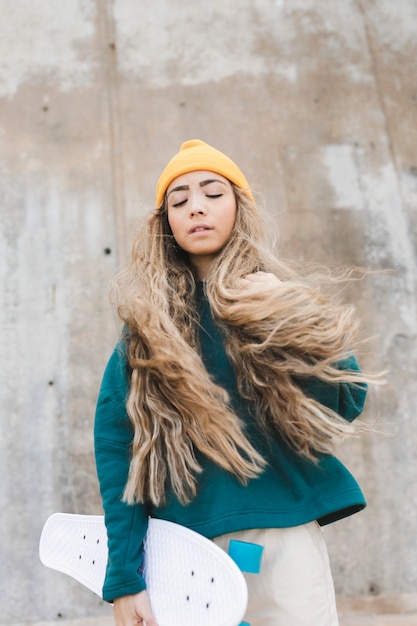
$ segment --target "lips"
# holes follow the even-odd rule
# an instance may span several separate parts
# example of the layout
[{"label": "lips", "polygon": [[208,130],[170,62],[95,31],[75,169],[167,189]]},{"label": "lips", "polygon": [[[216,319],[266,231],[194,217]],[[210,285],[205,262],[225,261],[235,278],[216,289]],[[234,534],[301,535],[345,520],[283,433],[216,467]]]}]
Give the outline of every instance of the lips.
[{"label": "lips", "polygon": [[196,224],[189,230],[189,234],[208,231],[212,230],[214,229],[206,224]]}]

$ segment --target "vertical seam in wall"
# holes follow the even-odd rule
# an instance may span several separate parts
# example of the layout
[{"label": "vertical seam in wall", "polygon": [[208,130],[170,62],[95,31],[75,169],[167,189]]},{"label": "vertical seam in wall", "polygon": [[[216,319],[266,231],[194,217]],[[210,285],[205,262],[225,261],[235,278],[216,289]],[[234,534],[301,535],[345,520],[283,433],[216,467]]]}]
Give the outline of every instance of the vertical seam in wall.
[{"label": "vertical seam in wall", "polygon": [[[368,17],[363,5],[363,0],[357,0],[359,9],[362,15],[367,44],[371,61],[372,70],[374,75],[377,95],[384,121],[385,131],[387,138],[389,155],[394,168],[397,181],[401,207],[401,219],[403,223],[403,230],[407,233],[409,225],[407,216],[404,211],[404,207],[408,205],[404,196],[400,169],[392,135],[389,115],[385,103],[385,98],[381,86],[381,82],[378,65],[369,26]],[[407,244],[406,238],[404,241],[404,247],[406,251],[406,256],[410,264],[409,271],[409,276],[406,282],[409,293],[412,296],[414,292],[414,282],[412,277],[415,273],[416,266],[413,253]]]},{"label": "vertical seam in wall", "polygon": [[126,227],[125,204],[123,172],[122,141],[122,127],[119,92],[119,83],[117,61],[117,54],[116,31],[114,21],[114,0],[106,0],[105,3],[98,2],[101,19],[105,48],[104,53],[106,69],[106,89],[108,109],[108,125],[110,146],[109,146],[114,218],[116,249],[116,262],[118,266],[126,248]]},{"label": "vertical seam in wall", "polygon": [[375,78],[376,91],[381,110],[383,115],[385,130],[387,137],[389,154],[394,167],[401,199],[401,204],[404,208],[406,202],[403,191],[400,168],[398,163],[398,159],[393,140],[389,115],[386,107],[384,95],[381,86],[381,82],[378,65],[369,26],[368,18],[365,10],[363,6],[363,0],[358,0],[358,5],[363,18],[365,34],[371,62],[373,74]]},{"label": "vertical seam in wall", "polygon": [[378,65],[374,49],[367,16],[362,0],[358,0],[358,6],[363,18],[364,28],[368,50],[371,61],[372,71],[375,78],[375,83],[378,100],[383,116],[385,129],[388,140],[388,147],[390,156],[395,169],[396,174],[401,194],[402,202],[403,198],[396,154],[392,138],[390,123],[388,113],[386,108],[385,101],[382,91]]}]

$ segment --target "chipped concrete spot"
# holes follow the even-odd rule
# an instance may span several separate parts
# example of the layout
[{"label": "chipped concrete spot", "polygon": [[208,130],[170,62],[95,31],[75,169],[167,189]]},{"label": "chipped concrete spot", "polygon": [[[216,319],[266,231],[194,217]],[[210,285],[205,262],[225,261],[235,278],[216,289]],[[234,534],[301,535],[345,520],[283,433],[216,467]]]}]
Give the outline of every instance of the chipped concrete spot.
[{"label": "chipped concrete spot", "polygon": [[327,145],[322,148],[323,162],[327,170],[328,176],[328,181],[332,188],[334,193],[334,199],[333,204],[335,208],[347,208],[355,210],[363,210],[364,206],[364,200],[359,182],[359,174],[355,156],[355,146],[346,144],[344,145]]},{"label": "chipped concrete spot", "polygon": [[286,63],[288,64],[277,64],[275,69],[275,73],[285,78],[289,82],[295,84],[298,80],[298,68],[296,64],[292,64]]},{"label": "chipped concrete spot", "polygon": [[341,69],[345,75],[349,78],[352,83],[361,84],[370,84],[374,83],[375,79],[369,68],[365,67],[362,65],[350,63],[346,63]]}]

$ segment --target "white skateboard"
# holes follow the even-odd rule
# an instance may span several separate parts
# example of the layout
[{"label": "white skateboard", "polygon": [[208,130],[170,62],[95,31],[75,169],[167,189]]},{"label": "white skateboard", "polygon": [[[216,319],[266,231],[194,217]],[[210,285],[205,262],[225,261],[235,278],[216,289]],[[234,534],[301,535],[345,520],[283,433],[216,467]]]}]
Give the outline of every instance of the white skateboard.
[{"label": "white skateboard", "polygon": [[[247,587],[242,572],[233,560],[213,542],[195,532],[174,523],[156,519],[149,519],[149,525],[144,544],[143,572],[155,617],[159,626],[238,626],[243,618],[247,604]],[[56,513],[48,518],[42,532],[39,549],[40,559],[44,565],[69,575],[101,597],[107,563],[107,534],[103,516],[97,516]]]}]

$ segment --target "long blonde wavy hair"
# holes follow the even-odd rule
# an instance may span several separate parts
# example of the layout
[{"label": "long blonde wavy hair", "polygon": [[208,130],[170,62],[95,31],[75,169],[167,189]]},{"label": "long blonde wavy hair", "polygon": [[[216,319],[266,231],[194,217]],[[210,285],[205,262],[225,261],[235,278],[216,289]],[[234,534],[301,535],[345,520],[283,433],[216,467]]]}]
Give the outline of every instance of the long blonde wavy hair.
[{"label": "long blonde wavy hair", "polygon": [[[226,392],[212,380],[202,362],[198,339],[199,322],[195,304],[196,279],[185,253],[177,246],[168,223],[166,202],[153,212],[135,237],[130,265],[116,277],[113,290],[119,316],[124,323],[124,338],[131,379],[126,409],[134,429],[130,470],[124,496],[126,502],[147,502],[157,506],[163,504],[168,486],[182,503],[190,501],[197,493],[198,475],[202,469],[196,454],[197,450],[245,483],[263,471],[265,460],[247,439],[241,422],[229,405]],[[330,383],[364,384],[369,380],[362,372],[339,370],[336,363],[348,357],[357,340],[358,321],[353,307],[338,303],[322,286],[325,274],[316,272],[307,278],[288,264],[276,258],[266,240],[264,222],[257,207],[242,190],[233,185],[237,206],[235,226],[229,241],[211,265],[205,288],[212,313],[224,332],[226,349],[236,372],[240,393],[255,405],[257,418],[265,431],[282,438],[300,455],[314,462],[321,453],[331,453],[336,440],[361,430],[363,426],[351,424],[304,393],[298,381],[312,376]],[[239,281],[247,275],[260,270],[274,273],[282,282],[277,289],[266,288],[253,294],[241,288]]]}]

